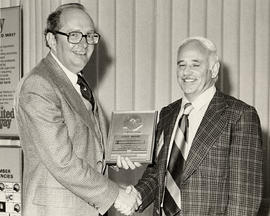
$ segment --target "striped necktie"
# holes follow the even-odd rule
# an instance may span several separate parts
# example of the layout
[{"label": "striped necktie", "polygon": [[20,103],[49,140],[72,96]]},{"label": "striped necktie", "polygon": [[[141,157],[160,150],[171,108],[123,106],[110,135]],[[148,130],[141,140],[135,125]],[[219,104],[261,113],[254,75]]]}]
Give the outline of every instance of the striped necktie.
[{"label": "striped necktie", "polygon": [[80,87],[80,89],[82,96],[90,102],[92,107],[92,111],[94,111],[95,106],[95,102],[92,92],[85,79],[79,74],[78,73],[78,78],[77,83]]},{"label": "striped necktie", "polygon": [[167,170],[166,179],[167,180],[165,188],[163,207],[163,210],[166,216],[171,216],[175,215],[181,211],[181,204],[180,183],[181,175],[182,175],[185,162],[185,158],[183,156],[184,150],[187,142],[189,122],[188,121],[188,116],[190,112],[193,108],[190,102],[184,105],[184,111],[179,121],[172,147],[169,161]]}]

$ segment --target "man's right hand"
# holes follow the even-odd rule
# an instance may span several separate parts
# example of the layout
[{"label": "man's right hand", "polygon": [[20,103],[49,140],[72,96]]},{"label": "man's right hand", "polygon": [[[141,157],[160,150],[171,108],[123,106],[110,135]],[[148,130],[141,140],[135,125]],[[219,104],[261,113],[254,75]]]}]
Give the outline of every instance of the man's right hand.
[{"label": "man's right hand", "polygon": [[121,213],[125,215],[132,215],[138,208],[141,204],[142,203],[140,194],[139,193],[133,186],[129,186],[125,188],[120,188],[118,196],[114,204],[114,207]]}]

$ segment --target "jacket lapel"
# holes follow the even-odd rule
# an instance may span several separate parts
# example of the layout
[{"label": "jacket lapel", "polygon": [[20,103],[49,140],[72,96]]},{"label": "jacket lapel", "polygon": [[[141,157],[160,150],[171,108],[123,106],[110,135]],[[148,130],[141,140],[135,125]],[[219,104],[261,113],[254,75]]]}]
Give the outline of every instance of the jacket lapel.
[{"label": "jacket lapel", "polygon": [[164,128],[164,142],[166,145],[166,147],[170,147],[169,146],[171,139],[174,127],[175,127],[176,120],[180,110],[181,106],[181,104],[182,100],[174,106],[172,108],[164,118],[163,120]]},{"label": "jacket lapel", "polygon": [[219,137],[227,123],[226,120],[226,115],[223,114],[227,106],[225,102],[223,94],[217,90],[217,91],[212,99],[206,112],[199,127],[192,144],[188,157],[186,161],[183,175],[182,180],[183,184],[187,179],[199,166],[201,162],[205,157],[217,138]]},{"label": "jacket lapel", "polygon": [[96,132],[94,123],[93,122],[90,116],[90,114],[85,105],[81,99],[80,96],[66,75],[57,63],[53,58],[50,53],[49,53],[45,59],[45,63],[48,67],[48,72],[49,72],[53,82],[55,82],[56,86],[58,86],[68,104],[76,111],[81,118],[84,123],[90,128],[91,128],[97,138],[99,137]]},{"label": "jacket lapel", "polygon": [[159,182],[161,183],[159,193],[160,202],[162,200],[164,189],[164,181],[166,173],[167,163],[168,153],[171,139],[176,120],[180,110],[181,106],[182,100],[178,100],[177,102],[173,104],[168,106],[162,113],[161,117],[160,122],[162,122],[161,127],[164,130],[159,133],[164,133],[164,143],[162,147],[158,156],[158,160],[160,164],[159,175]]}]

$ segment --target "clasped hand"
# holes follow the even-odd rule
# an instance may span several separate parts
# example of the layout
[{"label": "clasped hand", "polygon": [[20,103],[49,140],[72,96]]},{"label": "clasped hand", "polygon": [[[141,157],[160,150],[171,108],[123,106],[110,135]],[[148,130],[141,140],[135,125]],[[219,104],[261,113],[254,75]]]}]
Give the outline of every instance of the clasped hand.
[{"label": "clasped hand", "polygon": [[131,185],[124,188],[125,187],[120,187],[119,193],[117,198],[114,204],[114,207],[121,213],[125,215],[131,215],[138,209],[142,202],[141,199],[140,193]]},{"label": "clasped hand", "polygon": [[[121,213],[125,215],[131,215],[138,209],[142,202],[141,199],[140,193],[131,185],[130,186],[124,187],[120,187],[118,196],[114,204],[114,207]],[[114,167],[117,169],[122,168],[128,170],[126,169],[130,169],[134,170],[136,168],[141,166],[141,164],[137,162],[132,162],[129,158],[125,157],[118,156],[117,161],[117,166]]]}]

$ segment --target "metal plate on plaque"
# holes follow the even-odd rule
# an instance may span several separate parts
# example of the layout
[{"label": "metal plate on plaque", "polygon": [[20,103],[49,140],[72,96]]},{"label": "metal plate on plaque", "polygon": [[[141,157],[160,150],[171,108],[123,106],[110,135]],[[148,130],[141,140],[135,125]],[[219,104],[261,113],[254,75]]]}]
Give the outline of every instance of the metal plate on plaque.
[{"label": "metal plate on plaque", "polygon": [[106,161],[108,164],[112,164],[116,163],[117,157],[119,154],[123,157],[128,157],[132,162],[148,163],[152,163],[152,157],[154,145],[156,123],[157,117],[157,111],[114,111],[112,115],[109,133],[108,140],[108,150],[106,153]]}]

